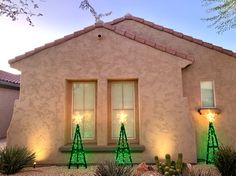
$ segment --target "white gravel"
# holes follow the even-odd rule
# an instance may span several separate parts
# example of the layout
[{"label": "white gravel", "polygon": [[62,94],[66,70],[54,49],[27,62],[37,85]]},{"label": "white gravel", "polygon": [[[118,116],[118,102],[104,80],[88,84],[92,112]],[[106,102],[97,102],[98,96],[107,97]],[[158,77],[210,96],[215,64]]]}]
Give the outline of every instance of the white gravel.
[{"label": "white gravel", "polygon": [[[48,167],[39,167],[33,168],[31,167],[23,169],[23,170],[16,174],[13,175],[16,176],[93,176],[94,174],[95,169],[96,171],[96,166],[88,166],[88,168],[87,169],[83,168],[82,167],[78,169],[75,167],[71,167],[71,169],[67,169],[69,168],[65,166],[52,166]],[[0,174],[0,176],[3,176],[3,174]]]}]

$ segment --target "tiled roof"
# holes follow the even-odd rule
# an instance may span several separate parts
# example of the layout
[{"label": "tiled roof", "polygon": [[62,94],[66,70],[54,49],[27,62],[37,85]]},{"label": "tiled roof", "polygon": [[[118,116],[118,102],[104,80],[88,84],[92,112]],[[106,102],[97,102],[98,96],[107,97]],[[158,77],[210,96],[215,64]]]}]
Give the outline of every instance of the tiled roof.
[{"label": "tiled roof", "polygon": [[82,30],[75,32],[74,33],[63,37],[50,43],[48,43],[43,46],[36,48],[33,50],[25,53],[25,54],[18,56],[11,60],[9,60],[10,65],[11,64],[19,61],[23,59],[33,55],[40,52],[41,51],[46,49],[60,44],[77,37],[93,30],[97,28],[104,28],[108,30],[112,31],[117,34],[125,37],[138,42],[156,49],[167,53],[181,58],[186,60],[193,61],[193,58],[192,58],[185,54],[181,52],[175,50],[171,48],[169,48],[154,42],[144,38],[145,37],[136,35],[129,31],[124,30],[118,27],[113,26],[108,23],[96,23],[96,24],[85,28]]},{"label": "tiled roof", "polygon": [[7,82],[7,83],[20,84],[20,75],[17,75],[13,74],[0,70],[0,81]]},{"label": "tiled roof", "polygon": [[186,35],[182,33],[172,30],[174,29],[166,28],[166,27],[155,24],[153,22],[147,21],[141,18],[136,17],[131,15],[126,15],[126,16],[116,19],[108,23],[112,25],[113,25],[121,22],[127,20],[132,20],[141,23],[157,30],[165,32],[170,34],[179,38],[185,39],[186,40],[197,44],[217,51],[225,54],[236,58],[236,53],[230,50],[222,48],[223,47],[217,46],[216,45],[206,42],[205,42],[199,39],[194,38],[191,36]]}]

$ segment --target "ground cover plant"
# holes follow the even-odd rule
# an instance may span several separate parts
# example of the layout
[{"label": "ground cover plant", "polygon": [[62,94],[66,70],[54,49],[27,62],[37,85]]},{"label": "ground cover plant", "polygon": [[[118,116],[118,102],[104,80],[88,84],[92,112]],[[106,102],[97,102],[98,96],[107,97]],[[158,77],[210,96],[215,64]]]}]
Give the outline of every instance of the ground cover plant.
[{"label": "ground cover plant", "polygon": [[7,147],[0,149],[0,172],[4,174],[13,174],[19,171],[25,167],[33,164],[35,160],[35,154],[30,152],[26,147]]},{"label": "ground cover plant", "polygon": [[217,168],[221,174],[223,176],[236,176],[236,151],[231,148],[232,147],[226,146],[221,146],[215,156],[214,163]]},{"label": "ground cover plant", "polygon": [[106,162],[98,164],[97,168],[95,172],[95,176],[132,176],[133,174],[133,170],[131,166],[122,165],[118,165],[118,164],[112,161],[106,161]]}]

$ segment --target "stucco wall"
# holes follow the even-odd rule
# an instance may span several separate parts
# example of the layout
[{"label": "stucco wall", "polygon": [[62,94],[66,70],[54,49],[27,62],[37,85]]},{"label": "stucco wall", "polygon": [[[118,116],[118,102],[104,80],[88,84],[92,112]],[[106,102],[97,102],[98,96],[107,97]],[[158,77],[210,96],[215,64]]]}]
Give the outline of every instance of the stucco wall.
[{"label": "stucco wall", "polygon": [[[22,72],[21,81],[21,92],[19,101],[16,104],[14,111],[13,119],[9,129],[7,142],[9,146],[16,145],[25,145],[36,152],[37,160],[46,163],[67,163],[70,154],[63,154],[57,149],[65,144],[65,135],[66,117],[65,110],[67,102],[65,97],[66,91],[66,79],[78,79],[76,80],[96,79],[98,84],[97,87],[97,145],[103,146],[107,144],[107,87],[108,79],[126,79],[133,78],[138,79],[139,99],[139,112],[140,144],[145,145],[146,149],[143,153],[133,153],[134,162],[154,162],[153,157],[158,154],[162,159],[167,152],[176,157],[178,152],[182,152],[186,162],[196,162],[195,133],[192,120],[188,111],[188,102],[187,98],[183,97],[182,68],[189,63],[180,58],[168,54],[126,38],[105,29],[96,29],[79,37],[57,46],[50,48],[28,58],[15,63],[11,66],[18,69]],[[88,155],[88,162],[92,163],[108,159],[110,160],[114,158],[114,153],[93,153]],[[102,39],[98,40],[97,35],[102,34]]]},{"label": "stucco wall", "polygon": [[19,91],[17,90],[5,88],[1,88],[0,86],[0,139],[6,137],[7,130],[9,126],[12,116],[14,104],[15,100],[18,99],[19,95]]},{"label": "stucco wall", "polygon": [[117,26],[130,30],[140,35],[142,35],[156,42],[188,54],[194,58],[195,60],[193,64],[187,68],[183,70],[183,80],[184,96],[188,98],[188,102],[191,114],[194,121],[197,139],[197,154],[199,159],[205,159],[206,155],[208,121],[198,114],[197,109],[201,106],[200,89],[200,81],[209,80],[213,80],[215,84],[215,90],[216,106],[222,111],[215,122],[216,131],[220,144],[229,145],[236,148],[236,116],[235,118],[236,110],[236,58],[226,55],[216,51],[185,40],[164,32],[156,30],[143,24],[128,20],[117,24]]}]

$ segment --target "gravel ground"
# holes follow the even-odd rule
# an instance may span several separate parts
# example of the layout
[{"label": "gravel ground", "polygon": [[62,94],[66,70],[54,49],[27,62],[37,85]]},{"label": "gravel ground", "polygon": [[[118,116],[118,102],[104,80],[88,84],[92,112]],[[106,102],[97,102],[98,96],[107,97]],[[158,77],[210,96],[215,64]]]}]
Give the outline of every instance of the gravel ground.
[{"label": "gravel ground", "polygon": [[[83,168],[79,168],[79,169],[72,167],[71,169],[67,169],[69,168],[65,166],[49,166],[51,167],[26,168],[18,173],[11,176],[93,176],[96,168],[96,166],[89,166],[87,169]],[[0,174],[0,176],[3,176],[3,174]]]},{"label": "gravel ground", "polygon": [[[31,167],[23,169],[23,170],[16,174],[12,175],[13,176],[94,176],[94,171],[96,170],[96,166],[88,166],[88,168],[86,169],[82,167],[82,168],[77,169],[76,167],[72,167],[71,169],[67,169],[69,168],[65,166],[50,166],[48,167],[39,167],[33,168]],[[200,165],[195,165],[193,166],[194,170],[194,172],[197,176],[198,174],[203,175],[209,175],[207,174],[210,170],[211,175],[216,176],[220,176],[220,175],[215,167],[211,165],[199,164]],[[0,174],[0,176],[3,176],[3,174]]]},{"label": "gravel ground", "polygon": [[215,166],[211,165],[202,164],[198,164],[193,166],[194,170],[194,173],[197,175],[201,175],[205,176],[203,175],[207,176],[211,174],[213,176],[221,176],[221,175]]}]

